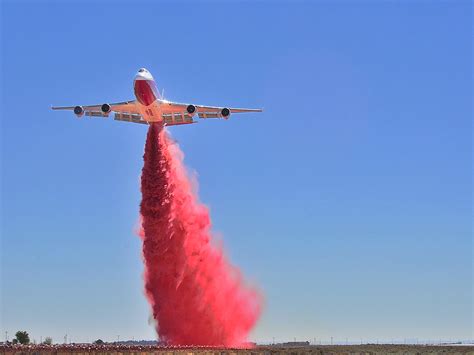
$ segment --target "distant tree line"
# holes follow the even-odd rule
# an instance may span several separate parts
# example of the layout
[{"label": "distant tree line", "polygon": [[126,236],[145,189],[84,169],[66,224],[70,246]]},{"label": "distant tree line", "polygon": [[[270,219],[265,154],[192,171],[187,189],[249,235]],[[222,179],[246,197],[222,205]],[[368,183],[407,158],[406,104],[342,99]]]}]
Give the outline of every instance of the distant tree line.
[{"label": "distant tree line", "polygon": [[17,331],[13,340],[13,344],[18,344],[17,343],[25,345],[30,343],[30,340],[29,335],[27,331]]},{"label": "distant tree line", "polygon": [[[30,344],[31,341],[29,335],[27,331],[18,331],[15,333],[15,337],[12,341],[13,344],[20,344],[25,345]],[[50,345],[53,343],[53,339],[50,337],[46,337],[44,341],[43,340],[43,344]]]}]

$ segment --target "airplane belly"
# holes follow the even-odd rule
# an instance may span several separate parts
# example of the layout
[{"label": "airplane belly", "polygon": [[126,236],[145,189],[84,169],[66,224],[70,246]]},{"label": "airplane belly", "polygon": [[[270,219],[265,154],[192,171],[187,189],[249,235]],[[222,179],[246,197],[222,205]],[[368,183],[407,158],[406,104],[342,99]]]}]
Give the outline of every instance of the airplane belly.
[{"label": "airplane belly", "polygon": [[141,105],[140,106],[140,110],[144,120],[148,122],[159,122],[163,120],[159,103],[156,101],[151,104],[147,106]]},{"label": "airplane belly", "polygon": [[135,80],[134,85],[134,92],[137,99],[139,103],[145,106],[149,106],[153,104],[156,100],[158,98],[154,86],[154,82],[149,80]]}]

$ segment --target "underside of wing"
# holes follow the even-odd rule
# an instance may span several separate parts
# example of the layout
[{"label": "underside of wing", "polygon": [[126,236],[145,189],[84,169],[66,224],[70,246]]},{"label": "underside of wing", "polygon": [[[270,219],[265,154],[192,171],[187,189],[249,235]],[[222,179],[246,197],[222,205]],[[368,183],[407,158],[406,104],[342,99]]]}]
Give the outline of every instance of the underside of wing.
[{"label": "underside of wing", "polygon": [[125,113],[140,114],[135,100],[129,100],[131,101],[126,101],[114,103],[107,103],[96,105],[60,106],[56,106],[50,107],[54,110],[71,110],[79,117],[83,115],[97,117],[101,116],[106,117],[110,112],[121,113],[119,112]]},{"label": "underside of wing", "polygon": [[98,117],[107,118],[112,111],[114,114],[114,120],[123,121],[144,124],[148,124],[143,118],[139,111],[135,100],[128,101],[98,105],[72,106],[66,106],[52,107],[53,110],[72,110],[78,117],[82,117],[84,115],[88,117]]},{"label": "underside of wing", "polygon": [[148,124],[148,122],[144,120],[142,115],[138,114],[123,112],[116,112],[114,115],[114,119],[119,121],[123,121],[135,123],[144,124]]},{"label": "underside of wing", "polygon": [[233,113],[261,112],[262,112],[262,109],[236,108],[232,108],[212,106],[196,105],[192,104],[178,103],[167,101],[162,101],[163,112],[174,115],[176,113],[183,113],[181,114],[186,115],[192,116],[197,113],[200,118],[222,118],[226,119]]},{"label": "underside of wing", "polygon": [[181,112],[183,111],[179,112],[174,112],[162,113],[163,123],[167,126],[179,125],[196,123],[198,122],[194,121],[192,115],[191,115],[186,112]]},{"label": "underside of wing", "polygon": [[[169,126],[196,123],[192,118],[197,115],[200,119],[215,118],[219,118],[228,119],[232,113],[261,112],[261,109],[233,108],[177,103],[163,100],[160,107],[161,117],[165,125]],[[78,118],[83,116],[107,118],[111,112],[114,112],[114,120],[145,124],[149,124],[142,115],[135,100],[99,105],[69,106],[60,106],[52,107],[53,110],[69,110],[74,112]]]}]

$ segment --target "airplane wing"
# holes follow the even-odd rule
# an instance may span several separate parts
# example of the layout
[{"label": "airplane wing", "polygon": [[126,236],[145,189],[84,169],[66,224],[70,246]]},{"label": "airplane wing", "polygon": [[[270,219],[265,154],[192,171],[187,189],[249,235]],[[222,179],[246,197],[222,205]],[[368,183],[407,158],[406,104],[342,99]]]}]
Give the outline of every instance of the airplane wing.
[{"label": "airplane wing", "polygon": [[54,110],[71,110],[79,117],[83,115],[91,117],[107,117],[111,111],[115,113],[114,119],[124,121],[147,124],[147,123],[143,118],[139,111],[135,100],[131,100],[129,101],[119,102],[115,103],[94,105],[76,106],[56,106],[50,107]]},{"label": "airplane wing", "polygon": [[[70,110],[74,111],[77,108],[82,108],[84,112],[83,113],[87,115],[88,112],[99,112],[105,115],[107,112],[102,111],[105,105],[109,105],[109,111],[118,112],[139,113],[138,109],[136,106],[136,100],[126,101],[122,102],[107,104],[92,105],[76,106],[56,106],[50,107],[54,110]],[[77,114],[77,112],[73,112]]]},{"label": "airplane wing", "polygon": [[[161,112],[162,118],[165,124],[169,126],[174,125],[178,125],[194,123],[193,116],[197,114],[201,119],[214,118],[221,118],[228,119],[231,113],[262,112],[262,109],[232,108],[197,105],[173,102],[162,99]],[[99,105],[73,106],[56,106],[51,108],[54,110],[72,110],[79,118],[83,115],[91,117],[108,117],[110,112],[115,112],[114,119],[117,120],[145,124],[149,124],[143,118],[138,108],[135,100]]]},{"label": "airplane wing", "polygon": [[258,112],[262,112],[262,109],[236,108],[232,108],[212,106],[195,105],[191,104],[171,102],[172,101],[163,100],[162,103],[163,104],[162,109],[165,114],[177,114],[192,115],[196,113],[198,114],[199,118],[222,118],[226,119],[231,115],[229,114],[237,113]]}]

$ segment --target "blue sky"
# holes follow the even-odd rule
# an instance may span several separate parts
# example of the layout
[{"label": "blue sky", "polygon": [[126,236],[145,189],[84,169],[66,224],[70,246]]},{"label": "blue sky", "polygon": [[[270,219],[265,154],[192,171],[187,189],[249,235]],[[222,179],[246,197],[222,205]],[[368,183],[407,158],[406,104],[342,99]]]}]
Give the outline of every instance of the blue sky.
[{"label": "blue sky", "polygon": [[308,2],[271,4],[267,2],[190,3],[33,3],[7,1],[2,3],[2,146],[1,332],[27,329],[34,338],[49,336],[60,342],[66,332],[74,340],[154,338],[154,328],[148,324],[149,310],[143,294],[140,238],[135,236],[140,198],[139,185],[146,126],[96,119],[77,120],[72,114],[50,111],[50,105],[91,104],[133,99],[132,78],[139,67],[149,68],[168,99],[203,104],[266,108],[264,114],[232,117],[227,121],[209,121],[170,130],[185,154],[185,163],[198,174],[201,200],[210,207],[213,223],[232,261],[264,291],[265,310],[251,340],[327,339],[444,339],[473,337],[472,286],[472,11],[470,2]]}]

